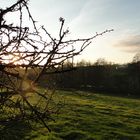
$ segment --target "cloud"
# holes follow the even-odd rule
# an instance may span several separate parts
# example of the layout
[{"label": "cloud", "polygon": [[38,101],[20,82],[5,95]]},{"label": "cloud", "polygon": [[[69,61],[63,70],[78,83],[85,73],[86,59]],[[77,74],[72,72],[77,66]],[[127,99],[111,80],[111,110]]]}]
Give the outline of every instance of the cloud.
[{"label": "cloud", "polygon": [[127,37],[122,40],[119,40],[121,41],[114,46],[119,47],[122,49],[122,50],[127,52],[134,53],[140,52],[140,35],[135,35]]},{"label": "cloud", "polygon": [[[86,3],[82,4],[81,5],[81,10],[76,14],[75,15],[69,23],[68,25],[73,33],[77,36],[81,35],[82,36],[88,36],[93,35],[93,33],[97,32],[95,31],[100,31],[106,29],[105,25],[103,24],[102,23],[101,18],[98,18],[104,13],[105,5],[104,6],[100,4],[102,1],[103,0],[95,1],[91,0],[87,0]],[[102,29],[101,26],[104,26]]]}]

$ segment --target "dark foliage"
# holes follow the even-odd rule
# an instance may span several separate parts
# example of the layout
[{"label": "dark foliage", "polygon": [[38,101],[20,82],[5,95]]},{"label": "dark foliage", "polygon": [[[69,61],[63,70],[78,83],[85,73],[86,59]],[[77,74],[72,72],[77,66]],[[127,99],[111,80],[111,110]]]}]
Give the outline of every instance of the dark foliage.
[{"label": "dark foliage", "polygon": [[55,79],[56,84],[58,88],[67,89],[73,89],[101,91],[102,92],[114,93],[118,95],[139,96],[140,96],[140,62],[135,62],[137,63],[130,63],[126,65],[101,65],[86,66],[76,67],[73,71],[59,75],[55,75],[53,79]]}]

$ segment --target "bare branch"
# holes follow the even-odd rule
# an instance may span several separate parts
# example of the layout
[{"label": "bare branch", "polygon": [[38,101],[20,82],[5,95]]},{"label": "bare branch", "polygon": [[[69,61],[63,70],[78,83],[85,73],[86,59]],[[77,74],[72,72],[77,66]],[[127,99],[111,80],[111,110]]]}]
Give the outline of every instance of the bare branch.
[{"label": "bare branch", "polygon": [[[100,33],[96,33],[94,36],[87,38],[80,39],[66,40],[69,33],[69,29],[65,29],[65,20],[61,17],[59,18],[60,26],[58,34],[58,38],[54,37],[48,32],[44,26],[41,26],[39,29],[36,25],[36,22],[33,17],[28,6],[29,0],[18,0],[14,4],[9,7],[4,9],[0,8],[0,78],[0,110],[1,108],[4,112],[4,108],[10,111],[10,115],[8,119],[13,118],[18,119],[14,117],[16,112],[18,117],[20,116],[22,119],[29,120],[31,119],[38,120],[50,131],[50,129],[47,124],[47,120],[51,118],[51,113],[56,113],[60,109],[54,109],[58,105],[54,105],[52,102],[55,89],[54,87],[54,83],[46,86],[47,92],[43,91],[39,91],[38,85],[41,79],[44,74],[50,75],[51,74],[57,74],[67,72],[71,70],[75,70],[73,66],[66,70],[63,66],[65,62],[71,59],[73,65],[74,58],[74,57],[80,54],[84,49],[90,45],[95,38],[113,30],[106,30]],[[15,13],[19,11],[19,16],[17,17],[19,21],[18,23],[7,23],[7,20],[5,19],[5,15],[9,15],[11,13]],[[33,28],[23,26],[27,20],[30,21]],[[29,19],[25,20],[23,17],[23,13],[25,9],[28,14]],[[34,103],[30,100],[36,97],[36,102]],[[45,105],[39,105],[42,101]],[[14,96],[14,101],[12,100]]]}]

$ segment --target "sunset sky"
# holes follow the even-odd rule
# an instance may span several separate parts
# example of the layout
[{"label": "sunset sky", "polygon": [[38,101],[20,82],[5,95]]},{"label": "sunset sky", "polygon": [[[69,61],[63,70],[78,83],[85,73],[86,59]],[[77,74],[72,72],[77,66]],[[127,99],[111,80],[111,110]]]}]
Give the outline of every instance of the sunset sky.
[{"label": "sunset sky", "polygon": [[[66,27],[69,27],[72,37],[80,37],[84,38],[85,37],[89,37],[93,35],[97,32],[101,32],[107,29],[114,29],[114,32],[108,33],[94,40],[92,44],[82,53],[83,54],[76,59],[79,60],[84,59],[87,61],[95,62],[99,58],[104,58],[108,61],[119,63],[124,63],[131,62],[133,58],[136,53],[140,52],[140,0],[30,0],[30,8],[32,13],[34,17],[38,22],[39,25],[44,25],[49,32],[54,35],[58,34],[59,23],[58,19],[61,17],[65,18],[66,22]],[[0,6],[1,7],[7,6],[16,1],[17,0],[10,0],[10,2],[7,0],[0,0],[1,3]]]}]

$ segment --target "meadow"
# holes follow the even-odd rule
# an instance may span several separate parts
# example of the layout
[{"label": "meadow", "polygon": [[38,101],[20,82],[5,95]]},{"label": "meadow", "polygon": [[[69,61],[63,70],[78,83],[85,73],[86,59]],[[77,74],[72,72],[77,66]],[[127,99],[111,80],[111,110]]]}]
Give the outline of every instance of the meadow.
[{"label": "meadow", "polygon": [[48,122],[48,124],[52,130],[51,134],[47,132],[46,128],[42,127],[35,123],[36,126],[38,126],[38,129],[32,131],[29,126],[24,122],[15,122],[15,121],[4,124],[0,123],[0,140],[140,140],[140,99],[134,99],[123,97],[118,97],[109,95],[105,95],[97,93],[80,91],[56,91],[56,103],[59,99],[63,100],[63,104],[58,114],[57,114],[52,117],[56,120]]}]

